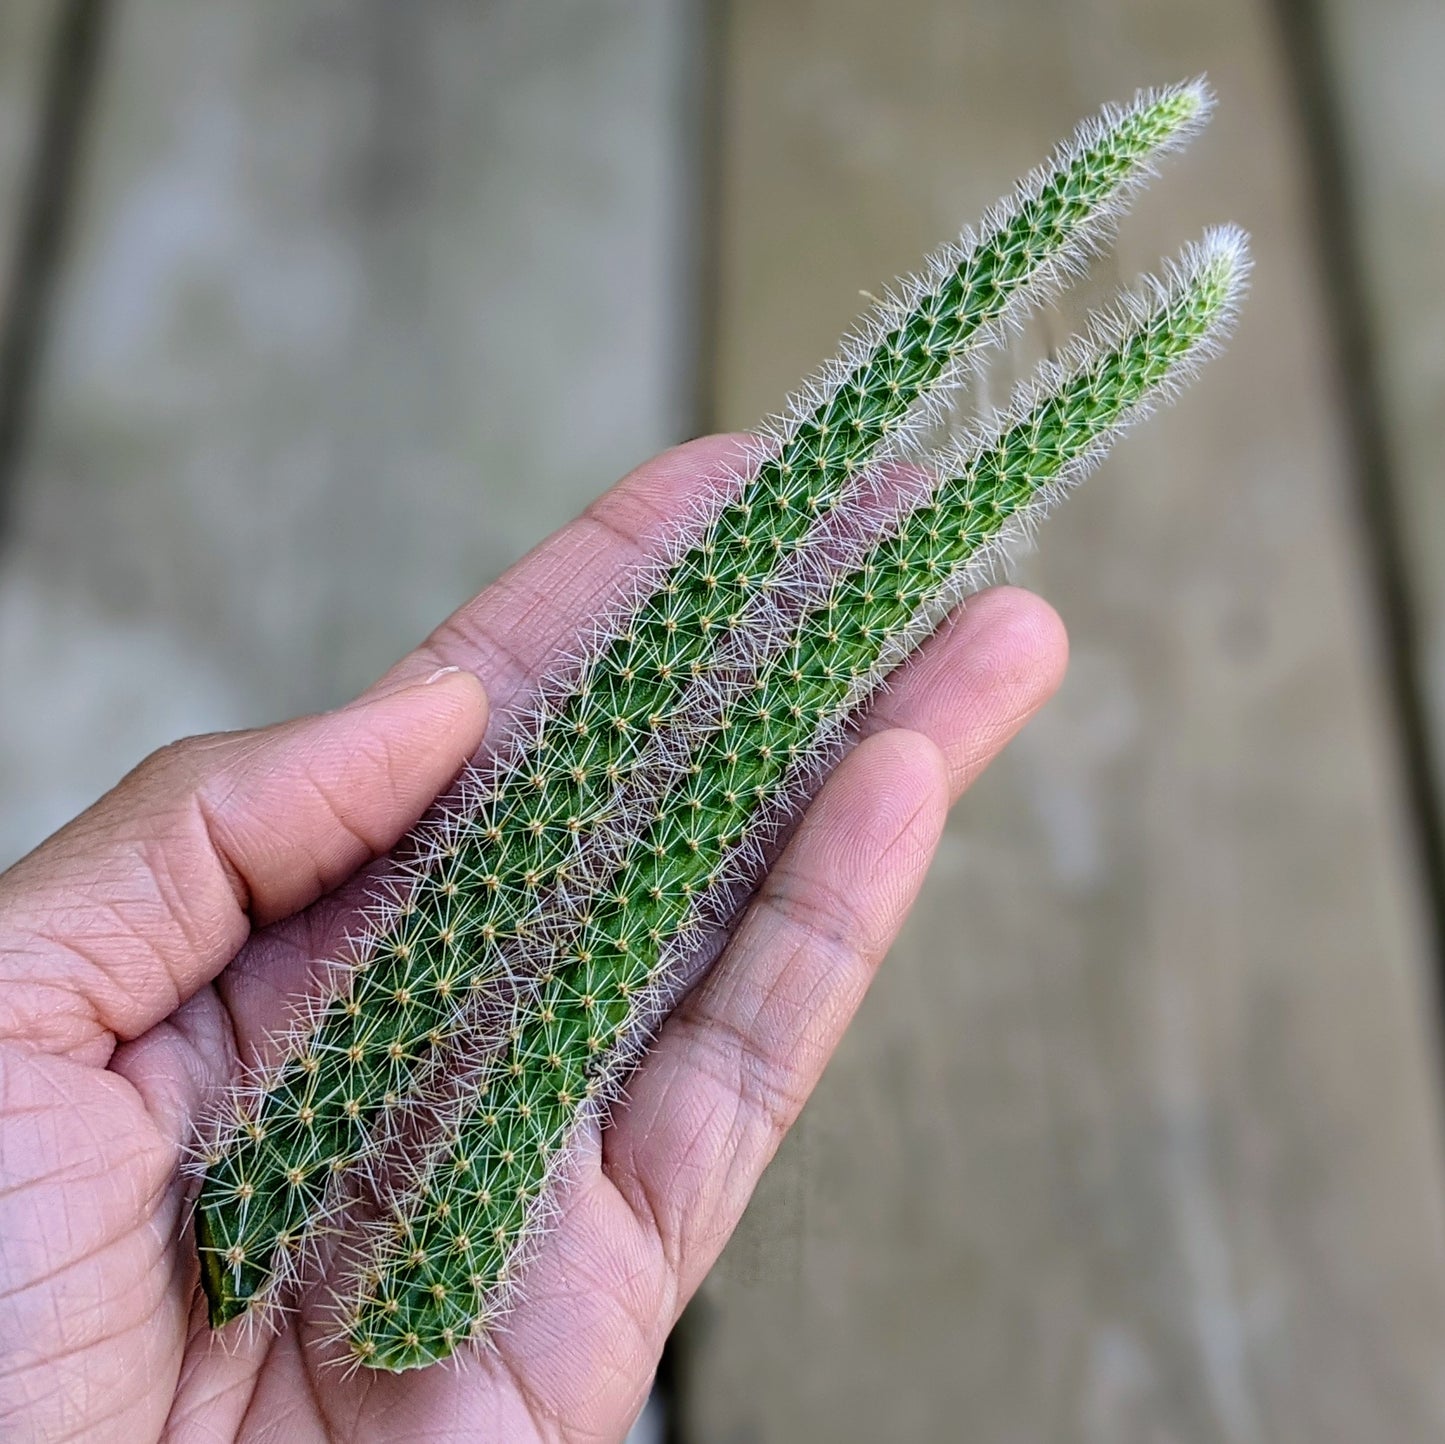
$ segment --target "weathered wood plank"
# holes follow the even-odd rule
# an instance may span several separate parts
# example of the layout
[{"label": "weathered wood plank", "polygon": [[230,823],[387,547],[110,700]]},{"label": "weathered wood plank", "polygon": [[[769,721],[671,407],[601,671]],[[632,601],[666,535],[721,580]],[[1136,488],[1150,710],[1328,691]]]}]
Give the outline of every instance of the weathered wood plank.
[{"label": "weathered wood plank", "polygon": [[14,266],[14,250],[22,217],[23,191],[28,175],[41,107],[51,37],[60,11],[55,0],[8,0],[0,9],[0,318],[7,313]]},{"label": "weathered wood plank", "polygon": [[728,29],[719,408],[724,424],[747,424],[818,358],[870,289],[986,204],[1080,114],[1141,84],[1209,68],[1224,100],[1213,134],[1154,191],[1120,249],[1127,275],[1214,220],[1235,218],[1255,232],[1258,285],[1231,353],[1174,412],[1145,428],[1054,521],[1021,576],[1056,602],[1074,632],[1074,667],[1061,697],[961,808],[918,914],[692,1317],[682,1364],[689,1440],[1244,1441],[1405,1444],[1445,1433],[1445,1212],[1421,916],[1353,509],[1291,109],[1267,4],[1236,0],[1184,8],[1115,0],[1092,4],[734,0]]},{"label": "weathered wood plank", "polygon": [[404,6],[336,0],[234,0],[203,6],[133,0],[116,7],[71,268],[62,287],[51,362],[0,584],[0,865],[108,785],[149,748],[186,731],[241,724],[340,701],[520,552],[682,428],[674,325],[685,274],[677,251],[690,189],[677,139],[690,99],[676,82],[689,0],[633,0],[617,5],[431,0]]},{"label": "weathered wood plank", "polygon": [[1433,731],[1437,777],[1445,774],[1445,489],[1441,485],[1441,458],[1445,453],[1445,288],[1440,281],[1440,258],[1445,252],[1445,97],[1437,78],[1445,53],[1445,7],[1408,0],[1320,0],[1328,97],[1339,120],[1347,196],[1332,198],[1351,202],[1352,256],[1362,271],[1369,361],[1374,367],[1387,454],[1382,458],[1397,493],[1399,539],[1407,566],[1404,580],[1422,625],[1418,640],[1428,716]]}]

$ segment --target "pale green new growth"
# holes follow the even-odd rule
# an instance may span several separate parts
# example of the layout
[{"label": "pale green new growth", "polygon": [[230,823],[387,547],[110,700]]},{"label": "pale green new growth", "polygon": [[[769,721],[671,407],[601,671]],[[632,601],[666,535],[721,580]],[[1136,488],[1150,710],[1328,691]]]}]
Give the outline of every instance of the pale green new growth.
[{"label": "pale green new growth", "polygon": [[[322,1221],[334,1216],[347,1172],[372,1161],[392,1113],[415,1100],[419,1076],[436,1077],[459,1030],[478,1026],[517,967],[524,928],[580,851],[610,847],[619,790],[647,788],[650,743],[673,726],[687,688],[708,675],[720,647],[746,641],[748,608],[782,576],[811,533],[852,496],[859,472],[885,452],[897,452],[910,425],[961,375],[971,355],[1089,249],[1155,158],[1193,131],[1209,107],[1206,90],[1193,84],[1152,94],[1091,124],[972,238],[938,258],[811,389],[730,488],[698,540],[656,574],[656,585],[496,759],[467,779],[453,805],[414,836],[408,870],[358,946],[337,994],[289,1038],[281,1063],[240,1086],[202,1155],[204,1177],[197,1208],[197,1238],[213,1326],[273,1297]],[[644,986],[651,972],[640,951],[624,971],[608,973],[609,1001],[588,1003],[590,1021],[573,1036],[550,1038],[541,1060],[576,1046],[604,1062],[631,1014],[614,991]],[[836,706],[826,678],[805,673],[783,711],[811,722],[819,706]],[[687,799],[688,815],[667,811],[667,828],[688,830],[694,816],[716,833],[709,802]],[[771,775],[729,764],[741,799],[772,786]],[[598,1074],[569,1065],[563,1089],[574,1109]],[[671,936],[678,924],[670,891],[654,901],[658,937]],[[729,811],[728,829],[742,828],[748,815]],[[489,1289],[500,1263],[479,1266]],[[524,1191],[507,1195],[523,1209]]]},{"label": "pale green new growth", "polygon": [[689,719],[687,751],[648,825],[631,840],[612,875],[580,914],[537,982],[516,1004],[503,1048],[490,1060],[456,1125],[416,1184],[395,1199],[395,1216],[381,1229],[346,1320],[352,1356],[370,1366],[397,1371],[442,1358],[485,1329],[502,1304],[522,1249],[541,1219],[568,1140],[610,1095],[667,998],[667,971],[697,906],[778,799],[806,772],[834,726],[933,625],[975,573],[980,554],[1085,468],[1125,423],[1180,378],[1208,348],[1231,313],[1247,267],[1242,238],[1226,231],[1213,234],[1161,283],[1152,284],[1036,383],[885,536],[837,572],[825,594],[795,617],[791,635],[771,649],[716,710]]}]

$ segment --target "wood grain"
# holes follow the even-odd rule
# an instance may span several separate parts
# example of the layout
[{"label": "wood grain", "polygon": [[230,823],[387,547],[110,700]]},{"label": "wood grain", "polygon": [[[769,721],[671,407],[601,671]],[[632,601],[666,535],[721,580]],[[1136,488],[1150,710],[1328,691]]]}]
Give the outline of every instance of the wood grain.
[{"label": "wood grain", "polygon": [[60,10],[53,0],[8,0],[0,9],[0,317],[7,313],[14,266],[14,249],[23,222],[24,188],[29,176],[33,148],[44,98],[43,91],[51,38]]},{"label": "wood grain", "polygon": [[[1082,113],[1137,86],[1209,69],[1223,102],[1212,133],[1152,191],[1093,295],[1217,220],[1236,219],[1255,233],[1256,288],[1233,348],[1176,410],[1141,431],[1056,519],[1019,575],[1058,605],[1075,639],[1071,676],[1058,700],[960,808],[913,923],[690,1319],[683,1367],[686,1438],[709,1441],[906,1440],[1407,1444],[1445,1432],[1445,1221],[1426,941],[1358,531],[1293,116],[1268,7],[1244,0],[1162,8],[1142,0],[1006,3],[733,0],[727,36],[718,408],[724,425],[747,424],[827,350],[859,300],[988,203]],[[1058,342],[1058,322],[1031,328],[1033,352]]]},{"label": "wood grain", "polygon": [[1343,193],[1328,198],[1335,209],[1326,221],[1348,228],[1352,258],[1360,269],[1365,315],[1360,318],[1378,389],[1374,397],[1384,454],[1379,459],[1394,490],[1404,587],[1419,623],[1418,661],[1435,750],[1437,778],[1445,767],[1445,488],[1441,484],[1445,437],[1445,288],[1439,260],[1445,249],[1445,95],[1437,80],[1445,45],[1445,8],[1412,0],[1320,0],[1324,78],[1338,121]]},{"label": "wood grain", "polygon": [[313,0],[175,7],[169,0],[130,0],[115,8],[70,266],[61,286],[49,366],[0,584],[0,866],[76,811],[151,748],[181,733],[257,722],[347,698],[527,547],[682,429],[675,326],[687,273],[681,245],[690,193],[681,146],[691,99],[679,83],[680,35],[691,0],[633,0],[621,5]]}]

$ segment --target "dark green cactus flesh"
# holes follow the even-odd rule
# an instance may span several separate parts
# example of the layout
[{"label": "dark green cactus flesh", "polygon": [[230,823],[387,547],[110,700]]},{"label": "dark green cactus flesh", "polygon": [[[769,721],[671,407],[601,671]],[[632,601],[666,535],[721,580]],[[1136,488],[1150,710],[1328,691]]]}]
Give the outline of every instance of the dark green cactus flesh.
[{"label": "dark green cactus flesh", "polygon": [[[669,971],[714,884],[739,869],[763,822],[826,749],[825,737],[945,609],[1016,517],[1079,471],[1128,417],[1170,384],[1217,331],[1244,272],[1243,248],[1232,232],[1216,235],[1105,334],[1097,334],[939,481],[864,557],[837,544],[884,456],[905,456],[910,429],[1008,320],[1088,252],[1156,157],[1189,136],[1209,110],[1208,92],[1198,83],[1150,94],[1089,124],[971,238],[938,258],[813,387],[729,486],[697,542],[679,546],[652,590],[539,707],[535,718],[414,835],[392,889],[346,960],[339,989],[287,1038],[280,1062],[239,1085],[201,1155],[204,1170],[195,1223],[212,1326],[279,1299],[321,1226],[340,1217],[348,1179],[368,1180],[399,1116],[444,1105],[476,1033],[496,1037],[473,1107],[458,1103],[413,1191],[395,1199],[394,1218],[346,1307],[350,1349],[358,1361],[392,1370],[430,1362],[484,1331],[535,1228],[565,1140],[598,1111],[669,1000]],[[798,599],[780,627],[779,592]]]},{"label": "dark green cactus flesh", "polygon": [[208,1149],[196,1225],[213,1325],[242,1311],[289,1263],[337,1198],[339,1177],[369,1154],[378,1115],[407,1096],[415,1073],[456,1028],[465,998],[496,976],[523,920],[582,839],[606,823],[608,802],[629,774],[649,735],[666,726],[677,699],[736,625],[739,612],[840,499],[860,469],[1047,271],[1079,255],[1157,155],[1189,133],[1208,106],[1202,87],[1187,86],[1148,97],[1091,125],[972,242],[946,257],[903,309],[779,441],[613,641],[587,663],[580,683],[547,717],[534,743],[473,789],[477,801],[464,826],[442,836],[441,847],[458,849],[446,871],[423,867],[411,893],[364,943],[348,987],[293,1043],[281,1066],[236,1096],[230,1125]]},{"label": "dark green cactus flesh", "polygon": [[399,1197],[396,1221],[379,1235],[378,1252],[350,1318],[350,1347],[360,1361],[390,1370],[413,1367],[445,1356],[488,1321],[569,1135],[613,1083],[612,1062],[632,1056],[628,1043],[666,966],[668,945],[687,928],[697,896],[710,888],[759,815],[807,759],[817,734],[877,676],[881,662],[957,593],[959,579],[1009,522],[1084,461],[1214,336],[1239,287],[1242,259],[1237,237],[1224,232],[1203,244],[1149,308],[1135,311],[1118,337],[1048,385],[855,567],[837,577],[823,601],[799,618],[792,639],[760,665],[734,702],[696,735],[676,787],[577,925],[569,947],[511,1019],[510,1043],[482,1077],[476,1100],[423,1181]]}]

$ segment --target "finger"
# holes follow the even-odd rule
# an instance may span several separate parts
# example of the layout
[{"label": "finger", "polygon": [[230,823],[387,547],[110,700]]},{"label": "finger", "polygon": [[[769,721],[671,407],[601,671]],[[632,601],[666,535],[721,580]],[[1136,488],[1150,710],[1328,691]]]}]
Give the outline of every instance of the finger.
[{"label": "finger", "polygon": [[482,676],[497,714],[533,685],[538,674],[575,649],[580,627],[627,597],[640,562],[661,554],[686,517],[694,516],[744,454],[745,438],[732,435],[706,436],[670,449],[636,469],[587,508],[582,516],[545,540],[494,583],[441,624],[417,650],[401,660],[381,680],[382,687],[427,675],[438,666],[459,665]]},{"label": "finger", "polygon": [[[430,674],[440,665],[459,665],[484,679],[495,717],[522,694],[533,694],[539,674],[576,652],[590,620],[629,595],[642,559],[659,556],[686,518],[697,513],[744,451],[745,437],[708,436],[670,450],[638,468],[591,505],[579,520],[561,529],[440,626],[423,645],[396,664],[376,685],[382,691]],[[314,960],[334,955],[355,927],[355,905],[365,888],[355,884],[324,905],[254,938],[220,981],[241,1056],[249,1061],[271,1056],[300,999],[328,986]]]},{"label": "finger", "polygon": [[970,597],[891,680],[890,687],[876,699],[863,722],[863,736],[896,726],[923,732],[938,744],[947,762],[951,798],[956,799],[1061,682],[1068,660],[1068,638],[1056,611],[1040,598],[1014,587],[997,587]]},{"label": "finger", "polygon": [[[744,454],[747,439],[739,435],[706,436],[676,447],[641,465],[586,509],[582,517],[555,533],[440,625],[422,645],[395,664],[375,685],[374,692],[408,684],[442,666],[460,666],[479,675],[487,686],[494,720],[521,696],[534,695],[538,677],[576,652],[589,622],[628,597],[644,559],[659,557],[687,517],[696,515]],[[234,1023],[240,1054],[250,1061],[267,1055],[295,1012],[297,1000],[327,986],[313,962],[342,948],[355,923],[355,903],[365,890],[356,885],[328,904],[254,938],[219,984]]]},{"label": "finger", "polygon": [[[664,1028],[602,1136],[579,1144],[576,1184],[563,1196],[560,1224],[528,1269],[525,1303],[499,1338],[497,1360],[547,1412],[600,1434],[634,1404],[635,1381],[644,1376],[673,1321],[729,1233],[779,1137],[815,1081],[916,890],[948,801],[1058,684],[1067,651],[1058,621],[1046,605],[1008,589],[978,597],[898,677],[874,724],[884,730],[844,761],[816,802],[734,941],[707,981]],[[580,1355],[590,1360],[586,1373],[552,1364]],[[482,1386],[493,1359],[461,1377]],[[587,1165],[600,1145],[604,1172]],[[560,1319],[569,1349],[556,1351]]]},{"label": "finger", "polygon": [[990,760],[1058,685],[1064,661],[1063,641],[1049,610],[1020,592],[977,599],[915,676],[907,674],[886,705],[899,726],[874,734],[838,767],[773,870],[719,964],[665,1025],[650,1056],[629,1087],[629,1101],[603,1140],[608,1174],[636,1212],[656,1229],[677,1284],[679,1308],[694,1289],[733,1229],[763,1169],[819,1078],[915,895],[938,837],[947,801]]},{"label": "finger", "polygon": [[424,683],[378,694],[339,710],[257,731],[187,739],[152,756],[80,817],[0,878],[0,1037],[18,1037],[45,1049],[106,1057],[116,1038],[132,1038],[167,1015],[231,960],[252,927],[292,914],[394,844],[477,748],[485,725],[486,697],[473,675],[453,670]]}]

